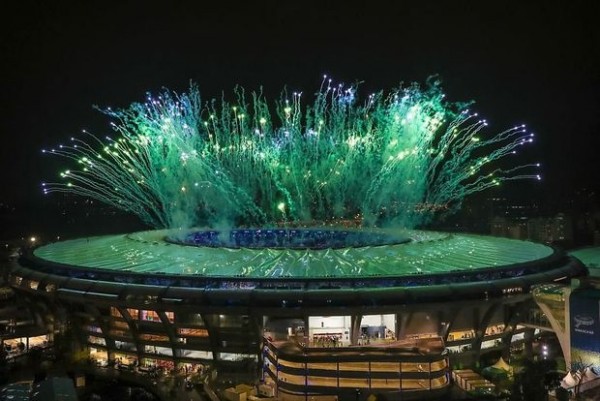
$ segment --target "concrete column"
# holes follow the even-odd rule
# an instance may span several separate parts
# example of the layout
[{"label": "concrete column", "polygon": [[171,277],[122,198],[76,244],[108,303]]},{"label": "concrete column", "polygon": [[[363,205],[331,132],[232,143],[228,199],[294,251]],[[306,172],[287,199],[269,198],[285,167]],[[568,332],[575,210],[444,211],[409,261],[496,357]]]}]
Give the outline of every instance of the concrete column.
[{"label": "concrete column", "polygon": [[532,345],[535,330],[532,328],[527,328],[524,332],[524,356],[528,359],[532,358],[533,350],[533,343]]},{"label": "concrete column", "polygon": [[307,346],[310,344],[311,340],[309,333],[309,316],[303,316],[304,324],[305,342]]},{"label": "concrete column", "polygon": [[412,311],[404,311],[406,312],[397,314],[396,319],[397,324],[396,325],[396,338],[399,339],[404,338],[408,325],[412,319],[413,315]]},{"label": "concrete column", "polygon": [[360,334],[361,324],[363,315],[362,314],[358,314],[356,315],[351,315],[351,326],[350,341],[351,345],[357,345]]}]

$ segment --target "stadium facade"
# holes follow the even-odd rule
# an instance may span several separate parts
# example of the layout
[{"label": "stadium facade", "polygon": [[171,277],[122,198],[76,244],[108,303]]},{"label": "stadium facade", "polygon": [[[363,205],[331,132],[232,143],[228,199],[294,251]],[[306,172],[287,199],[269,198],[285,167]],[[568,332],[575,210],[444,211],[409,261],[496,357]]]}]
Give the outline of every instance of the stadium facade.
[{"label": "stadium facade", "polygon": [[[537,284],[567,282],[571,277],[587,274],[584,265],[558,250],[540,244],[485,236],[414,231],[389,234],[403,241],[391,241],[382,246],[354,244],[348,246],[307,248],[301,243],[297,247],[187,246],[168,240],[174,233],[151,231],[138,233],[86,238],[44,245],[23,256],[13,268],[9,281],[15,290],[27,297],[50,331],[57,331],[67,322],[75,329],[81,349],[97,364],[130,366],[199,369],[206,365],[253,370],[276,395],[289,399],[334,395],[343,399],[364,399],[375,393],[402,393],[403,399],[436,396],[450,388],[450,368],[469,366],[485,348],[507,349],[514,341],[523,341],[525,315],[533,302],[530,289]],[[305,234],[300,230],[249,230],[245,235],[263,238]]]}]

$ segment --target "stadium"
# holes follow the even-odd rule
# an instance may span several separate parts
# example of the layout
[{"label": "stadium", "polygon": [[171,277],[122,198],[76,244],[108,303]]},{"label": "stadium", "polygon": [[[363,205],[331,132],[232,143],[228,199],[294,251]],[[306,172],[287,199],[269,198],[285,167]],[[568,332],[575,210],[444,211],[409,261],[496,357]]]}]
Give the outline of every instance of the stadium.
[{"label": "stadium", "polygon": [[85,131],[86,141],[76,138],[42,152],[66,159],[73,167],[61,171],[59,182],[42,183],[44,193],[78,194],[131,214],[158,230],[78,239],[40,246],[22,257],[11,273],[11,285],[27,297],[52,334],[69,327],[76,331],[77,346],[92,363],[129,369],[202,370],[208,365],[219,372],[247,371],[260,381],[261,394],[285,400],[365,400],[378,393],[404,399],[442,396],[451,386],[450,370],[476,365],[482,350],[495,349],[509,352],[513,344],[531,342],[533,330],[522,325],[533,303],[530,291],[535,284],[560,282],[585,273],[585,267],[558,250],[540,244],[485,236],[415,230],[439,221],[459,210],[465,197],[514,180],[539,180],[539,163],[505,166],[501,163],[535,138],[522,124],[485,136],[486,123],[462,103],[448,103],[438,81],[431,79],[423,89],[416,84],[370,95],[364,102],[357,101],[357,86],[334,85],[326,75],[311,104],[304,105],[298,92],[282,92],[281,103],[270,104],[258,93],[245,97],[243,89],[236,92],[235,102],[202,103],[196,85],[183,95],[166,90],[126,109],[105,111],[117,136],[101,139]]},{"label": "stadium", "polygon": [[524,340],[524,319],[532,300],[530,290],[535,284],[561,282],[585,273],[585,267],[562,252],[542,244],[486,236],[411,230],[364,230],[320,228],[285,228],[268,230],[242,229],[223,233],[213,230],[184,233],[162,230],[76,239],[40,246],[22,257],[10,275],[12,287],[26,296],[51,333],[67,322],[76,329],[79,345],[94,363],[110,366],[200,370],[209,365],[220,369],[253,371],[267,393],[291,400],[331,396],[340,399],[363,399],[375,393],[402,394],[403,399],[440,396],[450,387],[450,367],[469,367],[486,348],[508,349],[512,343]]}]

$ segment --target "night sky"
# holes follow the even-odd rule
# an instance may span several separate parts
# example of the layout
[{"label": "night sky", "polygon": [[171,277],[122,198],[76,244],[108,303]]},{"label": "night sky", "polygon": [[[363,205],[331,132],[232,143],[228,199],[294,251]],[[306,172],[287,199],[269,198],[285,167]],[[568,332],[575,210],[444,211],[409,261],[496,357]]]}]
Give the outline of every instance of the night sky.
[{"label": "night sky", "polygon": [[40,150],[64,142],[84,128],[100,136],[111,132],[107,118],[93,109],[93,105],[119,107],[143,100],[146,92],[167,88],[182,91],[194,80],[205,99],[227,94],[238,84],[253,90],[262,86],[271,99],[285,86],[309,94],[317,89],[324,73],[341,82],[364,81],[362,94],[414,81],[422,83],[434,73],[441,78],[448,98],[453,101],[475,100],[473,108],[489,121],[491,132],[525,122],[537,136],[537,143],[526,151],[527,161],[543,163],[543,182],[530,184],[532,189],[548,197],[560,196],[583,187],[598,187],[598,136],[600,129],[600,35],[597,26],[599,14],[591,1],[484,2],[438,1],[353,2],[354,6],[324,0],[319,7],[310,8],[300,1],[260,2],[171,2],[158,8],[150,2],[40,2],[22,1],[1,13],[1,55],[0,128],[2,136],[0,202],[18,205],[22,213],[45,203],[39,184],[44,180],[53,180],[58,172],[57,162],[41,155]]}]

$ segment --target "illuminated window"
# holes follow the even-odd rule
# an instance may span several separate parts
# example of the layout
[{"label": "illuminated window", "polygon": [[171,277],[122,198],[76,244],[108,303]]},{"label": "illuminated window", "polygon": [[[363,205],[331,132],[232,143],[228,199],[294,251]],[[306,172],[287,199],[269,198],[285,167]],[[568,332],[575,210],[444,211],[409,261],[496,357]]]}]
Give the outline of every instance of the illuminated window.
[{"label": "illuminated window", "polygon": [[192,337],[208,337],[208,331],[205,329],[180,328],[179,328],[177,331],[178,335]]},{"label": "illuminated window", "polygon": [[134,351],[137,349],[136,348],[135,344],[131,342],[119,341],[115,341],[115,345],[117,348],[118,349],[124,351]]},{"label": "illuminated window", "polygon": [[172,356],[173,352],[171,348],[165,347],[155,346],[149,345],[145,345],[144,348],[144,352],[147,353],[151,353],[168,356]]},{"label": "illuminated window", "polygon": [[219,352],[219,357],[221,360],[230,361],[253,360],[257,360],[257,356],[253,354],[237,353],[231,353],[221,352],[220,354]]},{"label": "illuminated window", "polygon": [[213,353],[210,351],[204,351],[194,350],[182,349],[180,354],[184,357],[188,358],[203,359],[207,359],[212,360],[213,358]]},{"label": "illuminated window", "polygon": [[91,325],[85,325],[84,328],[85,331],[98,333],[102,333],[102,331],[100,327]]},{"label": "illuminated window", "polygon": [[156,311],[148,310],[142,310],[141,313],[141,320],[146,321],[156,322],[160,322],[160,319],[157,312]]},{"label": "illuminated window", "polygon": [[138,320],[139,318],[139,310],[137,309],[128,308],[127,310],[129,314],[133,320]]},{"label": "illuminated window", "polygon": [[167,318],[170,323],[174,323],[175,319],[175,315],[174,312],[165,312],[165,314]]},{"label": "illuminated window", "polygon": [[164,335],[144,334],[142,334],[139,336],[141,340],[150,341],[155,341],[159,342],[164,341],[169,341],[169,340],[168,336]]},{"label": "illuminated window", "polygon": [[106,342],[104,338],[93,336],[89,335],[91,336],[88,336],[88,343],[90,344],[94,344],[99,345],[106,346]]}]

